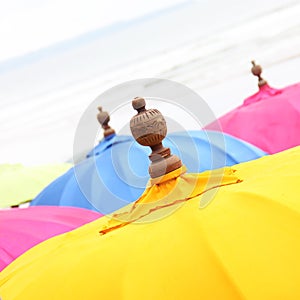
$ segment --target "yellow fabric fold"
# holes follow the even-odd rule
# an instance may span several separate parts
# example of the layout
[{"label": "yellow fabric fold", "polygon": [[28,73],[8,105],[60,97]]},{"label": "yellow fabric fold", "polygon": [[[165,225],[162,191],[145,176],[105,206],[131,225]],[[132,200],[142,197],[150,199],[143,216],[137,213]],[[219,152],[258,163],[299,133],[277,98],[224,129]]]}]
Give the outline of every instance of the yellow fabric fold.
[{"label": "yellow fabric fold", "polygon": [[[163,180],[158,184],[151,184],[137,201],[122,208],[112,215],[112,219],[100,229],[99,233],[104,234],[133,222],[142,222],[153,221],[153,218],[157,220],[168,215],[184,204],[185,201],[200,195],[211,189],[225,185],[237,183],[241,181],[238,177],[234,175],[234,170],[228,167],[221,169],[208,171],[198,174],[182,174],[182,170],[176,170],[164,176]],[[155,212],[155,216],[151,217]]]}]

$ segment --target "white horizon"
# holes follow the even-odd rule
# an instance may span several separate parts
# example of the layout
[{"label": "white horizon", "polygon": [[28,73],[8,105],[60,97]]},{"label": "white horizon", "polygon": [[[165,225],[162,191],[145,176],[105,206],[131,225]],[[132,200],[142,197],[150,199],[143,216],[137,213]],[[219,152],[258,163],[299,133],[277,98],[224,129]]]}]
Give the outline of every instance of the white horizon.
[{"label": "white horizon", "polygon": [[181,3],[187,2],[187,0],[154,0],[150,1],[130,0],[125,1],[115,0],[108,1],[90,0],[81,1],[61,0],[47,0],[41,1],[29,0],[24,3],[19,0],[13,1],[2,1],[0,13],[0,37],[1,41],[0,54],[0,62],[24,55],[76,37],[94,30],[101,29],[119,22],[126,21],[140,17],[144,15],[172,7]]}]

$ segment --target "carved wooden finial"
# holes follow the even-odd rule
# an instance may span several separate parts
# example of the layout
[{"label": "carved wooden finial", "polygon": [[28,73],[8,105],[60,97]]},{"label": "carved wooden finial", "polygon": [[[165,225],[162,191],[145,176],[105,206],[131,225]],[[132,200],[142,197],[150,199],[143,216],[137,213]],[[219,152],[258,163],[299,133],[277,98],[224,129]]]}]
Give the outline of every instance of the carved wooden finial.
[{"label": "carved wooden finial", "polygon": [[251,71],[253,75],[258,77],[258,86],[261,87],[267,84],[267,81],[261,77],[262,69],[263,68],[259,65],[256,65],[255,61],[253,59],[251,62],[253,66],[252,65]]},{"label": "carved wooden finial", "polygon": [[138,143],[144,146],[148,146],[151,148],[152,152],[149,157],[151,161],[149,168],[149,173],[152,178],[160,177],[183,166],[181,160],[176,156],[171,154],[170,149],[163,147],[162,142],[167,133],[167,127],[166,122],[162,114],[156,109],[146,109],[145,98],[137,97],[132,100],[132,107],[139,112],[130,120],[130,126],[132,134]]},{"label": "carved wooden finial", "polygon": [[100,106],[98,107],[99,113],[97,115],[98,122],[100,123],[104,131],[104,137],[107,137],[113,134],[115,134],[115,132],[108,124],[110,120],[110,117],[108,113],[104,111],[102,111],[102,107]]}]

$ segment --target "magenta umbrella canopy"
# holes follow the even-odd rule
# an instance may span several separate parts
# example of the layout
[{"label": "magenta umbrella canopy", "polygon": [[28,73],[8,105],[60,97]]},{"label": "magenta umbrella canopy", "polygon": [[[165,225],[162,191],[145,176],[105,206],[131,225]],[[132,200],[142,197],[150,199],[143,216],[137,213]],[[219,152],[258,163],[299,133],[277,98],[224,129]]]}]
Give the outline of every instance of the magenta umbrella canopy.
[{"label": "magenta umbrella canopy", "polygon": [[259,75],[254,74],[259,77],[259,92],[245,99],[242,105],[233,110],[221,117],[216,121],[206,126],[206,129],[215,130],[220,126],[225,133],[229,134],[248,142],[260,148],[266,152],[272,154],[291,148],[300,144],[300,83],[294,84],[281,89],[275,89],[269,86]]},{"label": "magenta umbrella canopy", "polygon": [[21,209],[17,208],[8,210],[0,210],[0,271],[20,255],[37,244],[53,236],[69,231],[94,220],[102,216],[102,214],[82,208],[47,206],[38,206]]}]

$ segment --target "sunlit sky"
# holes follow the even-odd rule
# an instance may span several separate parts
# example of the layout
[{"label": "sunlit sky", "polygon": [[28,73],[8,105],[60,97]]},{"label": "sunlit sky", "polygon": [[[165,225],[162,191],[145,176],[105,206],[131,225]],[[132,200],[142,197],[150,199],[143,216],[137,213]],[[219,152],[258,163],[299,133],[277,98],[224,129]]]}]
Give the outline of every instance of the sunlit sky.
[{"label": "sunlit sky", "polygon": [[11,0],[9,1],[1,0],[0,19],[0,37],[1,41],[0,54],[0,61],[25,54],[54,44],[61,41],[71,38],[92,30],[107,26],[113,23],[132,19],[185,1],[182,0],[128,0],[124,1],[120,0],[111,0],[107,1],[99,0],[81,0],[77,1],[69,0]]}]

